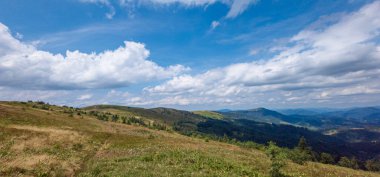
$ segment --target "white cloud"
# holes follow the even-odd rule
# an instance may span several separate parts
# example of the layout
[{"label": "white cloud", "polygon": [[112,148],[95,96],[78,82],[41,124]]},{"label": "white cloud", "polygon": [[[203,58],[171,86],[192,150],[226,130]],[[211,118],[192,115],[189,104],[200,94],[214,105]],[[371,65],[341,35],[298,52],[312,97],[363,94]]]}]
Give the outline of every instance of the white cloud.
[{"label": "white cloud", "polygon": [[172,4],[176,3],[181,4],[188,6],[200,6],[212,4],[218,1],[219,0],[143,0],[146,2],[150,2],[160,4]]},{"label": "white cloud", "polygon": [[116,98],[125,98],[131,95],[130,94],[129,92],[125,92],[114,90],[116,89],[111,89],[106,95],[106,97],[111,99]]},{"label": "white cloud", "polygon": [[227,105],[232,105],[235,103],[230,99],[222,98],[215,98],[207,96],[207,97],[203,96],[183,95],[169,95],[161,97],[142,96],[134,97],[127,99],[123,103],[127,105],[140,106],[151,106],[155,107],[160,106],[167,106],[174,107],[172,106],[179,107],[184,106],[186,107],[192,105],[206,105],[206,104],[215,106],[220,104]]},{"label": "white cloud", "polygon": [[212,21],[211,26],[210,24],[211,30],[213,30],[219,26],[220,24],[220,22],[216,21]]},{"label": "white cloud", "polygon": [[258,0],[146,0],[154,3],[161,4],[173,4],[177,3],[178,4],[182,4],[186,6],[205,6],[213,4],[218,2],[221,3],[228,5],[230,9],[229,10],[226,16],[226,18],[231,19],[236,17],[244,12],[249,6],[258,2]]},{"label": "white cloud", "polygon": [[67,51],[65,55],[59,54],[53,54],[46,51],[38,50],[33,46],[22,42],[12,36],[8,28],[4,25],[0,23],[0,86],[29,89],[70,89],[93,88],[112,88],[129,86],[131,84],[172,77],[189,69],[181,65],[175,65],[167,67],[162,67],[151,61],[147,60],[149,56],[149,52],[143,44],[134,42],[127,42],[122,46],[114,50],[109,50],[99,53],[84,53],[77,51]]},{"label": "white cloud", "polygon": [[[3,100],[23,101],[32,100],[36,100],[51,101],[55,98],[60,98],[56,100],[61,101],[70,97],[70,93],[68,91],[56,90],[51,91],[43,90],[18,90],[7,88],[2,88],[0,94],[0,99]],[[75,99],[76,98],[72,99],[75,100]]]},{"label": "white cloud", "polygon": [[91,94],[83,94],[85,95],[80,95],[78,98],[78,100],[87,100],[92,98],[94,96]]},{"label": "white cloud", "polygon": [[234,0],[227,15],[226,14],[226,18],[234,18],[236,17],[245,11],[249,6],[258,2],[258,0]]},{"label": "white cloud", "polygon": [[108,19],[112,19],[115,14],[116,14],[114,6],[113,6],[109,0],[78,0],[83,3],[88,3],[99,4],[105,6],[109,9],[109,12],[105,14],[106,18]]},{"label": "white cloud", "polygon": [[[217,3],[221,3],[226,5],[230,8],[225,18],[230,19],[232,19],[236,17],[246,11],[249,6],[258,2],[258,0],[143,0],[139,1],[129,0],[119,0],[118,5],[122,7],[133,7],[133,9],[136,5],[171,5],[175,4],[182,5],[188,7],[206,6],[211,5]],[[86,3],[91,3],[103,5],[109,8],[111,10],[106,15],[107,18],[112,19],[112,17],[116,14],[115,9],[110,0],[79,0],[79,2]]]},{"label": "white cloud", "polygon": [[252,56],[257,55],[260,51],[260,49],[252,49],[249,51],[249,55]]},{"label": "white cloud", "polygon": [[21,40],[22,38],[23,40],[23,35],[22,34],[17,32],[15,36],[16,38]]},{"label": "white cloud", "polygon": [[338,88],[340,89],[334,88],[323,91],[320,95],[321,98],[326,98],[336,96],[348,96],[352,95],[369,94],[380,94],[380,88],[377,88],[371,84],[370,84],[366,86],[362,85],[355,86],[344,88]]},{"label": "white cloud", "polygon": [[[379,43],[380,29],[380,2],[376,1],[363,7],[357,11],[343,16],[333,24],[319,28],[318,30],[312,30],[308,29],[300,32],[289,41],[287,48],[280,49],[279,54],[268,60],[255,61],[246,63],[239,63],[220,68],[213,69],[201,74],[190,76],[191,75],[178,76],[160,85],[144,89],[153,94],[178,94],[211,95],[222,97],[245,95],[249,94],[272,91],[287,91],[307,90],[311,91],[315,90],[331,88],[349,89],[355,85],[369,85],[369,83],[380,83],[380,47]],[[368,94],[377,93],[375,88],[368,88],[366,89],[356,89],[355,93],[359,92]],[[295,96],[287,101],[294,101]]]}]

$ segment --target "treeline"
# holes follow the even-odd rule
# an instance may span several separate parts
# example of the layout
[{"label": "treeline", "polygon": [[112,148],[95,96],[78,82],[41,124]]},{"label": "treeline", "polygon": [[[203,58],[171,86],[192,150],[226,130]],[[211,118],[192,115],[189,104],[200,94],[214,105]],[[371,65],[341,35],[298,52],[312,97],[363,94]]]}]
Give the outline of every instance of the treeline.
[{"label": "treeline", "polygon": [[130,125],[136,125],[145,127],[157,130],[170,130],[166,125],[158,123],[153,121],[147,120],[145,121],[141,118],[134,116],[121,116],[117,114],[113,114],[109,112],[90,111],[87,113],[91,116],[95,116],[95,117],[100,120],[107,121],[117,122]]},{"label": "treeline", "polygon": [[45,110],[49,110],[53,111],[54,110],[49,103],[46,103],[42,101],[38,101],[34,102],[30,100],[27,102],[22,102],[20,103],[27,104],[32,104],[32,108],[42,109]]},{"label": "treeline", "polygon": [[[284,158],[292,161],[299,164],[303,164],[308,161],[318,162],[320,163],[337,165],[340,166],[355,169],[359,169],[371,171],[380,171],[380,160],[368,160],[364,162],[358,161],[354,156],[350,158],[345,156],[339,157],[334,158],[331,154],[323,152],[319,153],[312,151],[312,149],[307,143],[305,138],[301,137],[299,141],[298,146],[292,149],[282,148],[278,147],[275,143],[269,142],[266,149],[267,155],[271,158],[272,162],[272,166],[271,171],[272,176],[280,176],[279,169],[284,165],[278,165],[284,163],[283,160]],[[272,152],[277,151],[274,153]]]},{"label": "treeline", "polygon": [[[355,169],[359,169],[375,171],[379,171],[380,167],[379,160],[371,158],[375,157],[366,151],[364,152],[359,149],[354,149],[347,143],[336,138],[325,135],[302,128],[284,125],[279,125],[262,123],[246,120],[235,120],[231,121],[225,120],[217,120],[211,119],[204,122],[196,123],[189,121],[176,122],[173,129],[185,135],[199,134],[219,141],[219,140],[228,138],[233,142],[237,141],[244,142],[252,141],[261,144],[266,144],[270,141],[276,142],[276,146],[285,147],[284,149],[293,149],[299,142],[299,138],[303,137],[307,138],[309,147],[313,147],[311,155],[305,159],[312,161],[343,166]],[[286,152],[297,162],[299,160],[294,158],[306,158],[298,155],[296,150]],[[295,153],[297,155],[291,155]]]},{"label": "treeline", "polygon": [[[148,120],[145,120],[145,121],[141,118],[134,116],[122,116],[108,112],[92,111],[86,111],[82,109],[78,108],[71,107],[65,106],[61,106],[58,111],[68,115],[70,117],[78,116],[82,118],[85,115],[91,116],[96,118],[99,120],[106,121],[117,122],[130,125],[136,125],[146,127],[151,129],[160,130],[164,130],[171,131],[171,129],[165,125],[163,124]],[[29,101],[27,102],[22,102],[20,103],[27,104],[31,104],[33,109],[34,108],[52,111],[54,110],[55,105],[51,105],[42,101]]]}]

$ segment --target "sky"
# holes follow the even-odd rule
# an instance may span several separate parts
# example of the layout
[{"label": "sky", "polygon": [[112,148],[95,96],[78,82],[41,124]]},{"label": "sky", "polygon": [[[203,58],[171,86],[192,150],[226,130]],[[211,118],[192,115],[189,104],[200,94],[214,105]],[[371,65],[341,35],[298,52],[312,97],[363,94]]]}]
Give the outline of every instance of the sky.
[{"label": "sky", "polygon": [[338,108],[380,105],[380,1],[372,0],[174,0],[38,0],[31,1],[17,0],[1,0],[0,5],[0,100],[15,101],[40,100],[53,104],[79,107],[97,104],[112,104],[142,107],[166,107],[189,110],[246,109],[260,107],[277,108],[328,107]]}]

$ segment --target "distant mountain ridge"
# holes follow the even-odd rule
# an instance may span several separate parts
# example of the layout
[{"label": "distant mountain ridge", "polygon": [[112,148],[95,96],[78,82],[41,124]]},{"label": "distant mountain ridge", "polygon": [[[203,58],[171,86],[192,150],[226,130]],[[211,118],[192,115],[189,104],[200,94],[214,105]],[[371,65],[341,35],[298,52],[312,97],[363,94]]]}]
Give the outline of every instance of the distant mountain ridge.
[{"label": "distant mountain ridge", "polygon": [[227,118],[234,119],[244,119],[251,120],[259,122],[271,123],[282,124],[289,124],[288,119],[288,117],[275,111],[270,110],[265,108],[254,108],[256,109],[242,110],[233,111],[225,112],[218,112],[223,115]]},{"label": "distant mountain ridge", "polygon": [[[359,149],[351,144],[346,135],[338,134],[339,136],[324,135],[322,131],[312,131],[327,128],[335,128],[336,125],[345,125],[346,119],[338,118],[331,119],[317,116],[285,115],[280,113],[266,108],[257,108],[245,110],[237,110],[221,112],[219,111],[195,111],[191,112],[167,108],[153,108],[149,109],[106,105],[98,105],[85,108],[84,109],[89,111],[94,110],[96,111],[117,113],[121,116],[127,115],[137,117],[148,122],[152,121],[164,124],[176,131],[186,135],[197,136],[227,137],[241,141],[253,141],[259,143],[265,143],[269,141],[275,141],[278,145],[292,148],[297,145],[299,138],[303,136],[308,139],[314,150],[318,152],[328,152],[334,154],[348,156],[358,155]],[[373,150],[366,152],[361,152],[360,157],[366,159],[374,155],[377,150]],[[363,144],[362,146],[370,147],[374,149],[379,145]]]},{"label": "distant mountain ridge", "polygon": [[340,126],[346,126],[351,127],[367,125],[371,124],[380,125],[380,107],[366,107],[346,109],[315,108],[303,109],[304,108],[296,109],[284,109],[277,111],[264,108],[257,108],[245,110],[232,111],[218,112],[228,118],[235,119],[243,119],[252,120],[260,122],[272,123],[279,124],[285,124],[297,126],[302,126],[307,128],[316,129],[323,129]]}]

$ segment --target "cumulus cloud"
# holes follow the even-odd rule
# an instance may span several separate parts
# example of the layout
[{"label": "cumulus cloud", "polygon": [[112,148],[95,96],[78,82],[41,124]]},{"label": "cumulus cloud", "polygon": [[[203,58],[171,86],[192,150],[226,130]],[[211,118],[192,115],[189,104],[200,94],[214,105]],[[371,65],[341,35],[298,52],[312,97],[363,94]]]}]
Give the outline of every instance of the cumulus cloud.
[{"label": "cumulus cloud", "polygon": [[149,51],[145,48],[144,44],[133,42],[125,42],[124,45],[114,50],[109,50],[99,53],[84,53],[77,51],[67,51],[65,55],[59,54],[53,54],[49,52],[36,49],[34,46],[24,43],[12,36],[9,29],[4,25],[0,23],[0,86],[29,89],[72,89],[95,88],[113,88],[129,86],[131,84],[172,77],[189,69],[181,65],[174,65],[166,67],[162,67],[147,59],[149,56]]},{"label": "cumulus cloud", "polygon": [[125,100],[124,99],[124,104],[138,106],[168,106],[173,107],[173,106],[177,107],[195,105],[210,105],[214,106],[219,105],[234,105],[234,101],[230,99],[209,97],[205,97],[189,95],[169,95],[171,96],[157,97],[153,97],[142,96],[132,97]]},{"label": "cumulus cloud", "polygon": [[[239,63],[220,68],[216,68],[201,74],[177,76],[161,85],[145,88],[146,91],[153,94],[181,94],[188,93],[202,95],[231,96],[243,95],[250,93],[274,90],[275,91],[317,90],[323,88],[349,88],[354,86],[367,85],[370,83],[380,83],[380,47],[379,43],[380,29],[380,2],[376,1],[363,7],[357,11],[342,16],[334,23],[314,30],[308,29],[301,31],[290,40],[286,48],[282,48],[273,58],[245,63]],[[360,87],[351,93],[377,93],[375,88],[366,88]]]},{"label": "cumulus cloud", "polygon": [[[25,101],[30,100],[41,100],[45,101],[50,102],[54,100],[55,103],[63,103],[63,100],[66,101],[65,99],[69,99],[72,93],[69,92],[65,90],[17,90],[4,87],[5,88],[0,88],[0,96],[1,100]],[[72,99],[75,100],[75,98]]]}]

